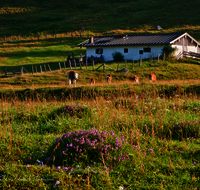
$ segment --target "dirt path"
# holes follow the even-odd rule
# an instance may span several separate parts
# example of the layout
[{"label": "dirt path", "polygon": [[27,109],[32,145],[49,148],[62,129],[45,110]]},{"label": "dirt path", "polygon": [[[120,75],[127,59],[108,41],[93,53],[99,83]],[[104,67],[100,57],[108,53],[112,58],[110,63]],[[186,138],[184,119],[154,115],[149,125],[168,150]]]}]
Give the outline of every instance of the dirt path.
[{"label": "dirt path", "polygon": [[[18,89],[27,89],[25,88],[33,89],[37,88],[54,87],[65,87],[63,86],[69,87],[69,86],[65,84],[65,82],[58,84],[50,84],[38,85],[40,84],[26,85],[22,86],[20,85],[14,85],[0,84],[0,89],[7,89],[11,90]],[[186,84],[190,85],[195,84],[200,84],[200,79],[189,79],[187,80],[162,80],[158,81],[155,83],[154,84],[162,85],[171,84],[181,85]],[[115,85],[132,84],[134,84],[131,81],[127,80],[125,81],[113,82],[110,84]],[[90,84],[80,84],[77,80],[77,87],[86,86],[90,86]],[[99,83],[97,82],[94,86],[102,86],[109,85],[106,83]],[[148,81],[141,81],[145,83],[151,83]]]}]

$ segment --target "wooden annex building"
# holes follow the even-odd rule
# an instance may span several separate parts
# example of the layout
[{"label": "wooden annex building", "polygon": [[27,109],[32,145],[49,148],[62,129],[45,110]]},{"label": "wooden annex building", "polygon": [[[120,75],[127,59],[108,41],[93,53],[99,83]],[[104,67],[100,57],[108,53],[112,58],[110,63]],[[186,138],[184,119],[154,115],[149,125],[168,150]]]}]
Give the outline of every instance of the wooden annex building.
[{"label": "wooden annex building", "polygon": [[86,47],[86,59],[92,57],[101,57],[105,61],[113,61],[112,53],[116,52],[120,52],[124,57],[124,59],[130,60],[134,59],[135,60],[139,60],[141,56],[143,60],[152,56],[155,57],[162,54],[162,48],[167,45],[171,45],[172,47],[176,47],[176,52],[175,50],[174,57],[184,52],[189,52],[200,53],[200,43],[187,33],[168,33],[166,34],[161,34],[139,35],[135,35],[105,36],[91,37],[91,38],[79,44],[78,43],[78,47]]}]

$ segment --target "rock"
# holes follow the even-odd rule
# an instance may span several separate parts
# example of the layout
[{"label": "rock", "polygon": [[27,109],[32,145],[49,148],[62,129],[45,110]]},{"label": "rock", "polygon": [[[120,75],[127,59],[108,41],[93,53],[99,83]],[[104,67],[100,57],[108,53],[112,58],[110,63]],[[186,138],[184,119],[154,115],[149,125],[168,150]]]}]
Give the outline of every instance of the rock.
[{"label": "rock", "polygon": [[127,74],[129,70],[125,68],[121,70],[120,69],[120,73]]}]

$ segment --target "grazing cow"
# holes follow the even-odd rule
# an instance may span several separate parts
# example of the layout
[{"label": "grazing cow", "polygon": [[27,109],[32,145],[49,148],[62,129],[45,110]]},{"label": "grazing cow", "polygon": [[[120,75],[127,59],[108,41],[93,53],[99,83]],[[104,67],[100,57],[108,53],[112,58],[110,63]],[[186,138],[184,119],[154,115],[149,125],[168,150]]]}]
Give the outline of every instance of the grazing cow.
[{"label": "grazing cow", "polygon": [[112,77],[109,73],[106,77],[105,81],[106,79],[106,83],[107,81],[110,85],[112,78]]},{"label": "grazing cow", "polygon": [[156,82],[156,76],[154,74],[150,74],[149,76],[150,82]]},{"label": "grazing cow", "polygon": [[95,84],[95,80],[96,79],[92,78],[90,80],[90,85],[94,85]]},{"label": "grazing cow", "polygon": [[130,78],[134,83],[138,83],[139,85],[139,78],[136,76]]},{"label": "grazing cow", "polygon": [[72,87],[72,82],[74,85],[75,88],[76,86],[76,81],[78,78],[78,73],[77,73],[73,71],[69,71],[67,75],[68,75],[69,86]]}]

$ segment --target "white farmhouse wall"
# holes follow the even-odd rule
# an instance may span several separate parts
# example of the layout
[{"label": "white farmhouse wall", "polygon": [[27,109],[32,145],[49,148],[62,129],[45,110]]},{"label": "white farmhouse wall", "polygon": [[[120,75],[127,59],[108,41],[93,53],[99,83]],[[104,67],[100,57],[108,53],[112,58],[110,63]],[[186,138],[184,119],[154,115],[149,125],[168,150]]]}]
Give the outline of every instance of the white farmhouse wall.
[{"label": "white farmhouse wall", "polygon": [[176,49],[174,53],[174,56],[177,56],[178,54],[183,52],[183,50],[182,46],[178,45],[172,45],[173,48],[177,48]]},{"label": "white farmhouse wall", "polygon": [[[118,46],[106,47],[102,47],[103,51],[103,56],[105,61],[111,61],[113,60],[112,53],[114,53],[116,51],[120,52],[123,56],[124,54],[124,59],[130,60],[134,59],[135,60],[139,60],[141,55],[142,59],[150,58],[152,54],[154,58],[158,56],[158,54],[161,55],[163,46],[158,46],[154,45],[156,46]],[[96,54],[96,49],[98,49],[98,47],[87,47],[86,52],[86,57],[95,56],[93,57],[98,57],[102,56],[100,54]],[[151,48],[151,52],[143,52],[143,54],[139,54],[139,51],[144,49],[142,48],[146,48],[145,47],[149,47]],[[128,48],[128,53],[124,53],[124,48]]]},{"label": "white farmhouse wall", "polygon": [[197,53],[198,49],[197,47],[193,46],[188,46],[176,45],[172,45],[173,48],[176,48],[176,51],[174,52],[174,56],[177,56],[178,54],[183,52],[184,51]]}]

